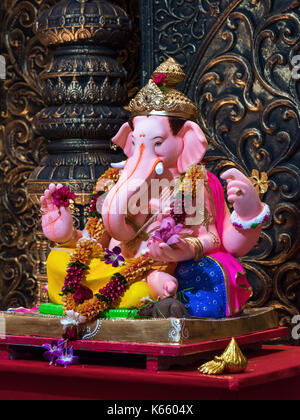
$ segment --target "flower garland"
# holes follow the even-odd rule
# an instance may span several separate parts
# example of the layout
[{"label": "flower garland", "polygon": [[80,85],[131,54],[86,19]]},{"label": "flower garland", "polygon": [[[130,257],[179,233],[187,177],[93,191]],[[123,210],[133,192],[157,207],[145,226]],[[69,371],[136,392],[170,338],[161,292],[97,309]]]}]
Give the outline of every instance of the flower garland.
[{"label": "flower garland", "polygon": [[[82,284],[85,279],[88,272],[90,263],[92,258],[106,259],[106,262],[114,260],[111,253],[107,254],[101,245],[101,241],[106,231],[103,222],[101,214],[97,208],[97,203],[103,194],[107,193],[119,179],[119,170],[114,168],[110,168],[100,177],[93,192],[87,224],[85,230],[88,234],[78,240],[68,266],[67,273],[62,290],[64,312],[73,311],[77,313],[88,321],[94,319],[102,312],[118,306],[125,291],[134,283],[144,278],[152,269],[154,261],[145,255],[139,256],[129,263],[120,266],[120,271],[115,273],[105,287],[99,290],[99,293],[95,294],[87,287]],[[198,179],[203,179],[204,175],[204,166],[193,166],[188,170],[183,178],[180,189],[175,199],[171,210],[170,217],[173,218],[175,223],[183,225],[186,217],[184,210],[180,212],[176,207],[179,201],[181,205],[186,198],[188,192],[192,200],[195,196],[197,184],[196,183]],[[62,201],[63,199],[65,204],[68,196],[68,192],[64,186]],[[190,183],[185,183],[185,180],[190,180]],[[57,201],[61,198],[57,196]],[[119,256],[116,261],[121,258]]]},{"label": "flower garland", "polygon": [[192,202],[196,196],[198,185],[198,181],[207,179],[206,169],[204,165],[192,165],[182,177],[180,187],[177,191],[174,196],[174,200],[171,206],[170,215],[177,225],[186,225],[185,221],[188,216],[186,211],[188,206],[192,206]]},{"label": "flower garland", "polygon": [[[100,243],[106,231],[103,222],[101,214],[97,211],[97,200],[104,194],[109,191],[119,178],[119,169],[110,168],[99,179],[93,192],[90,210],[89,219],[85,228],[88,234],[89,238],[84,237],[77,241],[75,249],[71,257],[64,283],[62,290],[64,312],[73,311],[84,317],[88,321],[97,317],[100,313],[105,311],[109,308],[117,307],[125,291],[134,283],[142,279],[150,272],[154,261],[147,257],[142,255],[124,266],[121,271],[114,274],[108,284],[95,295],[90,289],[82,284],[88,272],[90,263],[92,258],[99,258],[104,261],[105,255],[105,251]],[[101,191],[97,190],[101,187]]]}]

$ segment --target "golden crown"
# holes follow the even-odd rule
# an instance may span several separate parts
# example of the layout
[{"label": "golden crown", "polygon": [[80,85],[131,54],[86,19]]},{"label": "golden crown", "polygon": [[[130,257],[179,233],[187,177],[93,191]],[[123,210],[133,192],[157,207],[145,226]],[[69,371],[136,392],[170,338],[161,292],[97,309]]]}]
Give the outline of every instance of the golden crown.
[{"label": "golden crown", "polygon": [[181,92],[175,89],[176,85],[183,81],[185,77],[185,74],[180,66],[173,58],[169,58],[156,69],[152,75],[147,85],[141,89],[138,93],[130,102],[126,109],[130,111],[133,117],[137,116],[148,115],[173,116],[185,119],[197,120],[198,116],[198,108],[190,99]]}]

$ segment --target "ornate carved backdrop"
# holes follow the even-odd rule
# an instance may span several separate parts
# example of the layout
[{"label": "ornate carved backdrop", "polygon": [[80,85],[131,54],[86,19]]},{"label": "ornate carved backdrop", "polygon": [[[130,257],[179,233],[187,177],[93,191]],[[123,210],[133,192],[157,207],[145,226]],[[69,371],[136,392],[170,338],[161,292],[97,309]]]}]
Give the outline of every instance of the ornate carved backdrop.
[{"label": "ornate carved backdrop", "polygon": [[[36,246],[37,237],[33,233],[40,217],[38,210],[30,201],[26,192],[26,183],[33,170],[38,167],[45,154],[45,139],[35,134],[33,128],[33,120],[35,115],[45,107],[42,97],[42,87],[39,75],[47,66],[47,50],[40,43],[34,33],[33,28],[38,12],[54,5],[60,0],[2,0],[0,4],[1,34],[0,54],[5,56],[7,63],[7,80],[1,85],[0,128],[0,183],[1,187],[0,196],[0,310],[10,307],[23,306],[29,307],[36,303],[38,290],[35,267],[41,264],[42,256],[38,254],[45,252]],[[123,7],[131,17],[134,29],[125,49],[119,51],[119,61],[123,63],[128,73],[128,87],[129,95],[134,95],[138,82],[139,39],[138,20],[138,7],[137,0],[115,0],[110,2]]]},{"label": "ornate carved backdrop", "polygon": [[300,306],[300,252],[300,208],[299,95],[299,83],[292,78],[292,56],[299,54],[300,42],[300,2],[287,0],[155,0],[151,2],[141,0],[141,17],[144,30],[143,50],[144,82],[150,76],[152,70],[169,56],[175,58],[184,67],[187,77],[183,89],[187,95],[197,103],[201,111],[200,124],[211,142],[207,158],[209,168],[218,175],[230,167],[236,167],[249,176],[254,169],[268,173],[270,188],[263,198],[271,207],[273,215],[272,220],[266,225],[256,248],[242,260],[254,290],[251,306],[274,306],[280,311],[282,324],[289,321],[292,315],[298,313]]}]

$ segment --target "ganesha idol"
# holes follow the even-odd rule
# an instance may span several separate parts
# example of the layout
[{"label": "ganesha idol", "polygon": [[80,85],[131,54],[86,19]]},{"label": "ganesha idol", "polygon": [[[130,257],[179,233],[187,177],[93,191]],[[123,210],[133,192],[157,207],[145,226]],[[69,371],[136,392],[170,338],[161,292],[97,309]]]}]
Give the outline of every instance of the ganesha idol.
[{"label": "ganesha idol", "polygon": [[[215,175],[207,171],[202,163],[208,146],[207,140],[197,122],[198,114],[197,106],[175,88],[185,77],[180,65],[170,58],[158,67],[147,84],[130,102],[127,108],[131,114],[130,120],[122,126],[112,141],[124,151],[127,160],[118,164],[114,164],[102,175],[94,189],[89,216],[85,229],[81,231],[75,229],[69,207],[69,200],[74,197],[67,186],[51,184],[41,198],[43,232],[49,240],[56,243],[49,255],[47,262],[49,299],[54,303],[63,303],[65,311],[74,310],[89,320],[112,308],[140,308],[150,303],[172,299],[181,302],[187,317],[218,318],[231,317],[240,314],[252,293],[245,271],[237,258],[246,255],[258,241],[263,224],[270,215],[268,206],[262,203],[250,179],[234,168],[220,175],[227,187],[227,199],[233,206],[232,214],[228,209],[222,185]],[[156,196],[151,187],[154,181],[163,181],[175,188],[159,188]]]}]

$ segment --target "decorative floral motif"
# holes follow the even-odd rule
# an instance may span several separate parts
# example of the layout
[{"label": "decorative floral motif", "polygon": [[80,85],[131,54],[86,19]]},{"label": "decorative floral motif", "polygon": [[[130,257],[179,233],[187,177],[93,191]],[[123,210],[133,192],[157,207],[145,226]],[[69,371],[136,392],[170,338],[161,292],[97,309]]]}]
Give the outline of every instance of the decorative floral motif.
[{"label": "decorative floral motif", "polygon": [[268,191],[269,185],[268,176],[266,172],[261,172],[261,175],[258,170],[254,169],[250,178],[256,190],[259,194],[264,194]]},{"label": "decorative floral motif", "polygon": [[171,324],[173,328],[169,331],[169,337],[172,341],[177,343],[181,341],[182,340],[187,340],[189,337],[189,332],[187,328],[186,329],[185,321],[181,319],[172,319]]}]

